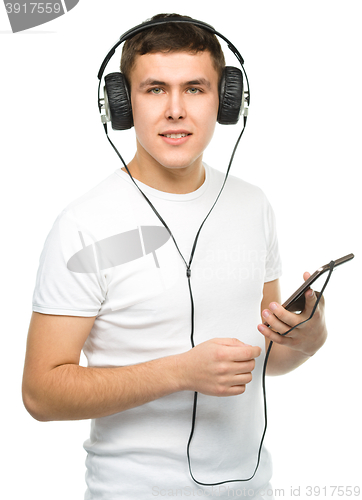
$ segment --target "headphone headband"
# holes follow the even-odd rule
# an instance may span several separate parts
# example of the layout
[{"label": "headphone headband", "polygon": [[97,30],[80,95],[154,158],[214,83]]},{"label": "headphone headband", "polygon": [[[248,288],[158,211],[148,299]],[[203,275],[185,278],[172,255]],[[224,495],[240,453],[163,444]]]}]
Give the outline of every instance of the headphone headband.
[{"label": "headphone headband", "polygon": [[215,33],[215,29],[210,25],[202,21],[181,16],[168,16],[170,17],[161,18],[153,20],[146,21],[138,25],[124,33],[120,38],[120,40],[125,40],[133,36],[142,30],[150,28],[154,26],[165,24],[178,22],[179,23],[190,23],[198,26],[214,33]]},{"label": "headphone headband", "polygon": [[234,45],[224,36],[218,32],[210,25],[198,20],[180,16],[170,16],[168,17],[147,21],[136,26],[125,32],[109,51],[102,63],[98,73],[98,79],[101,80],[105,69],[109,61],[114,54],[118,46],[130,38],[131,38],[140,32],[155,26],[172,23],[187,23],[195,25],[207,30],[221,38],[227,43],[229,48],[234,54],[243,68],[244,61],[241,55]]}]

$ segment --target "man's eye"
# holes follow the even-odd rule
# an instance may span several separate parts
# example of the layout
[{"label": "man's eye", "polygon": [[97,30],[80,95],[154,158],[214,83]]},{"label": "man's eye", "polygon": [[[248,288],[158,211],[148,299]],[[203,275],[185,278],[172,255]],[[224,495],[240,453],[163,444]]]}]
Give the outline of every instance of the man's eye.
[{"label": "man's eye", "polygon": [[158,95],[162,93],[162,89],[160,88],[154,88],[150,89],[150,92],[154,94]]},{"label": "man's eye", "polygon": [[188,91],[191,94],[196,94],[200,92],[200,89],[192,87],[193,88],[189,88]]}]

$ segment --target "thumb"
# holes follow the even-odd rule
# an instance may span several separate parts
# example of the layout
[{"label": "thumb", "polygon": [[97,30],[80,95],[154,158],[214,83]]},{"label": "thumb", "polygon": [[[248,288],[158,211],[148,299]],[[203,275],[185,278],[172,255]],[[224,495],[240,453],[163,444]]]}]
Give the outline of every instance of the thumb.
[{"label": "thumb", "polygon": [[[306,300],[308,300],[315,299],[315,295],[314,291],[310,288],[304,293]],[[303,278],[305,281],[309,279],[310,275],[311,276],[309,272],[305,272],[303,275]]]},{"label": "thumb", "polygon": [[305,281],[312,275],[308,272],[304,272],[303,274],[303,278]]},{"label": "thumb", "polygon": [[[305,293],[305,308],[304,312],[309,315],[313,309],[314,306],[317,299],[316,293],[313,289],[309,288]],[[310,277],[310,273],[308,272],[303,273],[303,277],[305,281]]]}]

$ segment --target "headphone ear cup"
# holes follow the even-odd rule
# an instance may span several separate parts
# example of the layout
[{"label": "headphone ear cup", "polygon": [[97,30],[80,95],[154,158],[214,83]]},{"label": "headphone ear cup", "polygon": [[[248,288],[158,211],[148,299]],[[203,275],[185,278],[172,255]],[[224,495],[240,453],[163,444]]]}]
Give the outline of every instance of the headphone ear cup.
[{"label": "headphone ear cup", "polygon": [[238,68],[227,66],[224,69],[219,88],[219,107],[217,121],[221,124],[235,124],[238,122],[243,106],[243,78],[242,71]]},{"label": "headphone ear cup", "polygon": [[130,129],[133,125],[133,119],[131,102],[130,98],[130,94],[127,83],[123,74],[119,72],[111,73],[105,76],[105,97],[106,111],[107,115],[110,119],[113,130],[123,130]]}]

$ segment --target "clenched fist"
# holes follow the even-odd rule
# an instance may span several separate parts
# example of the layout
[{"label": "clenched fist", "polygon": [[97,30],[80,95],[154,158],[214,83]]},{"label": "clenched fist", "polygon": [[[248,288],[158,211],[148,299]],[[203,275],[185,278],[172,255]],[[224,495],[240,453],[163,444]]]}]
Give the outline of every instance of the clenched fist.
[{"label": "clenched fist", "polygon": [[206,395],[219,396],[223,397],[237,395],[244,393],[246,389],[246,385],[252,380],[252,372],[255,366],[255,358],[261,354],[261,347],[248,345],[235,338],[215,338],[197,345],[192,349],[180,355],[180,362],[179,366],[182,380],[182,389],[198,392]]}]

